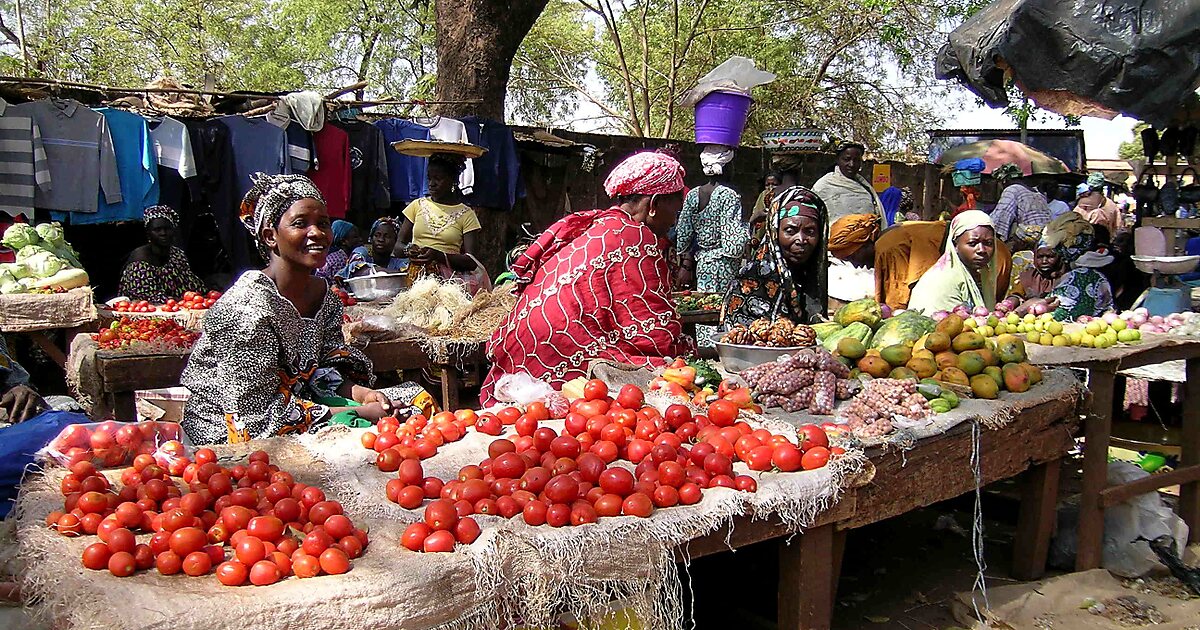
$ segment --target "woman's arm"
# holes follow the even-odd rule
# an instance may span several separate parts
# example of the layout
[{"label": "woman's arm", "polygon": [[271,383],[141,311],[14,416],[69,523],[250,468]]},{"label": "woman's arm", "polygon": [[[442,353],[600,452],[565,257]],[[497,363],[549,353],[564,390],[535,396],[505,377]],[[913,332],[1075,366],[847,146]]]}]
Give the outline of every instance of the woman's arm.
[{"label": "woman's arm", "polygon": [[477,243],[477,234],[478,230],[463,234],[463,242],[460,254],[448,254],[439,252],[444,262],[453,270],[463,272],[469,272],[475,270],[477,266],[476,260],[473,256]]}]

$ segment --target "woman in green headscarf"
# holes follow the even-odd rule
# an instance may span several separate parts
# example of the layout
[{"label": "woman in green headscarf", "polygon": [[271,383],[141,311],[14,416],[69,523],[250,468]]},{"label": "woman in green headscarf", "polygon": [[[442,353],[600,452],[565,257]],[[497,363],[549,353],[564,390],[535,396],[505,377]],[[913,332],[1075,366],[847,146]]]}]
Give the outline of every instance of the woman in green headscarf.
[{"label": "woman in green headscarf", "polygon": [[978,210],[969,210],[959,214],[951,221],[942,256],[920,279],[912,291],[908,307],[929,314],[939,311],[948,311],[962,304],[970,308],[982,306],[990,310],[995,307],[1000,266],[995,262],[996,239],[995,230],[988,215]]},{"label": "woman in green headscarf", "polygon": [[1058,305],[1053,312],[1057,320],[1073,320],[1083,315],[1099,316],[1113,307],[1113,294],[1111,286],[1106,278],[1098,269],[1114,261],[1104,246],[1095,246],[1094,235],[1094,226],[1077,213],[1067,213],[1052,221],[1046,228],[1038,247],[1052,247],[1062,261],[1072,267],[1060,280],[1047,296],[1051,306]]}]

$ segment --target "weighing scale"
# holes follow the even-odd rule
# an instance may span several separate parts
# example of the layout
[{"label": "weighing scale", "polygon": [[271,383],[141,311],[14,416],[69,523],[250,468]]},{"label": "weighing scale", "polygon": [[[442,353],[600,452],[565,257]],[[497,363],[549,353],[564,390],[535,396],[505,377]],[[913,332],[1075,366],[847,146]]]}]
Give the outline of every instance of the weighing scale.
[{"label": "weighing scale", "polygon": [[1177,276],[1195,270],[1200,261],[1200,256],[1140,256],[1136,255],[1131,257],[1136,267],[1142,272],[1151,274],[1151,286],[1137,298],[1132,308],[1145,307],[1150,315],[1165,316],[1175,313],[1187,312],[1191,310],[1191,285],[1180,280]]}]

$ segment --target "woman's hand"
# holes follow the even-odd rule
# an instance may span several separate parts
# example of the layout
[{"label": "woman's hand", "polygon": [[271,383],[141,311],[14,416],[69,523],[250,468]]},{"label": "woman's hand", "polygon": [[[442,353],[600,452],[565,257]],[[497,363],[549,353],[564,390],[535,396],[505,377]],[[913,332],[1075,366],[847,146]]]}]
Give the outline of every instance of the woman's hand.
[{"label": "woman's hand", "polygon": [[1048,299],[1044,298],[1032,298],[1019,305],[1013,312],[1023,316],[1031,311],[1035,305],[1040,305],[1044,308],[1043,313],[1051,313],[1059,307],[1059,301],[1057,297],[1052,297]]},{"label": "woman's hand", "polygon": [[0,398],[0,407],[7,411],[9,423],[18,423],[33,417],[39,413],[45,405],[44,401],[36,391],[24,385],[16,385],[3,394]]},{"label": "woman's hand", "polygon": [[390,415],[390,403],[388,403],[389,406],[385,408],[380,402],[372,402],[351,409],[359,416],[372,422],[377,422],[381,419]]},{"label": "woman's hand", "polygon": [[392,407],[391,402],[383,393],[377,390],[356,386],[356,390],[354,393],[354,400],[363,405],[376,404],[380,404],[385,411],[390,411]]}]

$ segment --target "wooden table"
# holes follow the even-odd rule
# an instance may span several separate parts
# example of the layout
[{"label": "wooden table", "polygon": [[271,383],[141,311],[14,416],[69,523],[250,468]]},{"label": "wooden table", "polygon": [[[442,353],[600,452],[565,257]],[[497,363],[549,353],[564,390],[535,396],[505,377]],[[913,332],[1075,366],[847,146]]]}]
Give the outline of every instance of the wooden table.
[{"label": "wooden table", "polygon": [[697,325],[716,325],[720,323],[720,311],[713,311],[691,312],[682,313],[680,316],[684,334],[689,335],[695,338]]},{"label": "wooden table", "polygon": [[[96,363],[104,395],[112,395],[114,412],[122,420],[136,417],[134,394],[136,390],[155,389],[178,386],[189,354],[172,355],[145,355],[118,357],[96,357]],[[434,362],[415,341],[402,341],[371,342],[362,350],[372,362],[377,374],[404,369],[418,369],[439,368],[441,373],[442,404],[444,409],[454,409],[458,407],[459,388],[461,384],[461,365],[480,365],[484,360],[482,344],[478,344],[459,361]]]},{"label": "wooden table", "polygon": [[[1081,357],[1073,360],[1069,356],[1050,361],[1039,357],[1040,349],[1030,346],[1030,360],[1043,365],[1077,367],[1089,370],[1089,388],[1092,394],[1092,404],[1084,429],[1084,456],[1076,563],[1077,572],[1100,567],[1104,529],[1104,510],[1137,495],[1174,485],[1180,485],[1179,515],[1190,526],[1189,542],[1200,542],[1200,341],[1171,337],[1143,345],[1117,346],[1104,352],[1080,351]],[[1112,416],[1114,401],[1114,382],[1117,371],[1180,360],[1184,361],[1186,377],[1183,409],[1180,466],[1171,472],[1155,474],[1131,483],[1109,487],[1107,483],[1108,452],[1112,436]]]},{"label": "wooden table", "polygon": [[[973,446],[972,423],[966,422],[940,435],[921,440],[911,451],[867,452],[875,475],[849,490],[798,537],[775,517],[768,520],[734,519],[732,533],[727,527],[690,543],[676,552],[679,559],[699,557],[773,539],[779,540],[778,627],[782,630],[822,630],[830,627],[847,530],[862,527],[974,491],[977,485],[970,465]],[[1061,459],[1073,448],[1080,401],[1065,398],[1046,402],[1023,411],[1001,430],[980,430],[980,486],[1022,475],[1022,499],[1018,518],[1012,575],[1030,581],[1043,575],[1053,529]]]}]

